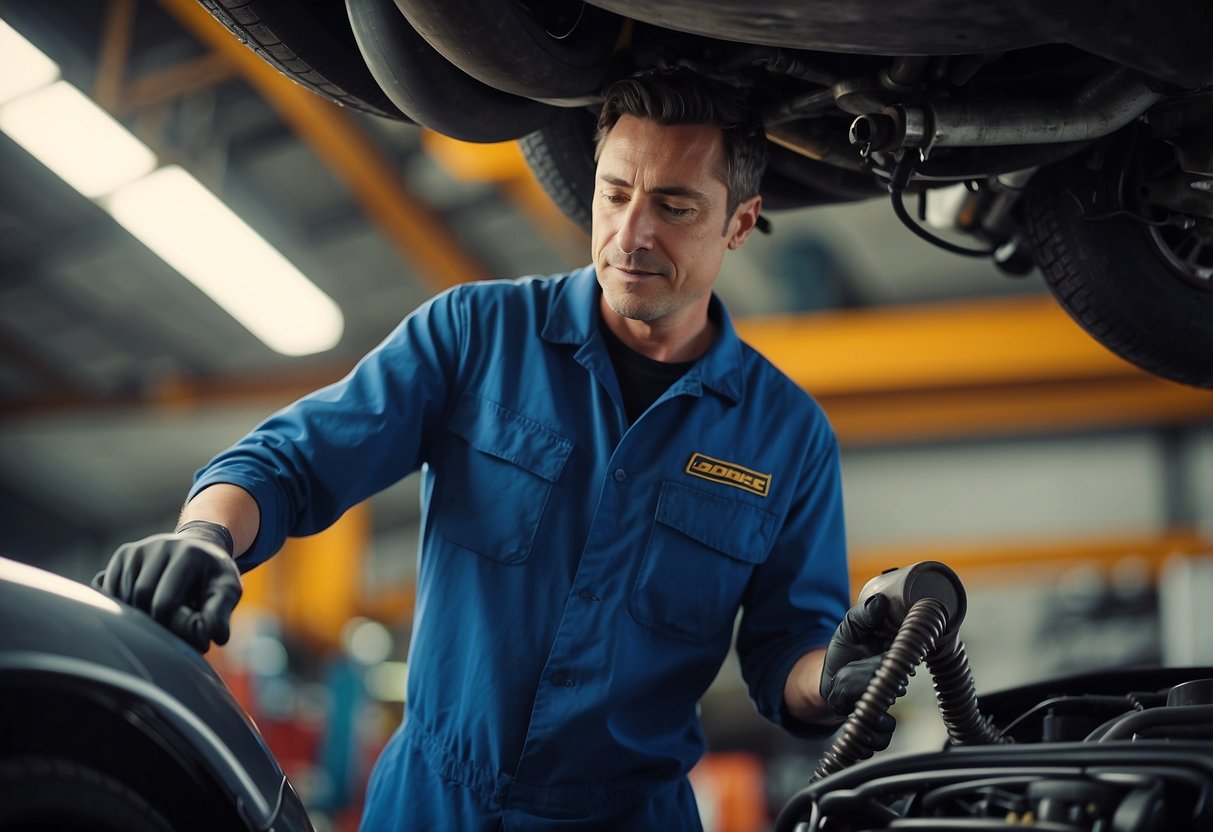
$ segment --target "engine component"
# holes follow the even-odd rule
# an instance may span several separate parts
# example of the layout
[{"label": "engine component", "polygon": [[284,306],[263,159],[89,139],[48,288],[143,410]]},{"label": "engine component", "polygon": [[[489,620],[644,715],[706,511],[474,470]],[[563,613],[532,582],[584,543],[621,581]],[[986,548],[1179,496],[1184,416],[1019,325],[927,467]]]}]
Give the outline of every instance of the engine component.
[{"label": "engine component", "polygon": [[[952,739],[943,751],[856,761],[850,758],[862,748],[862,729],[871,714],[848,724],[808,785],[788,801],[775,822],[774,832],[864,832],[887,829],[1031,829],[1065,832],[1192,832],[1213,827],[1213,668],[1146,668],[1128,671],[1105,671],[1024,686],[985,697],[984,707],[1008,727],[999,732],[976,708],[976,697],[967,693],[941,706]],[[865,696],[867,707],[891,702],[905,667],[923,646],[944,633],[945,608],[931,593],[963,599],[963,589],[945,566],[928,563],[886,573],[865,585],[861,599],[883,590],[898,609],[915,596],[890,653],[897,661],[882,666]],[[949,652],[946,648],[925,651],[938,688],[961,689],[949,676],[972,681],[961,651]],[[968,733],[973,741],[957,739],[957,733]]]}]

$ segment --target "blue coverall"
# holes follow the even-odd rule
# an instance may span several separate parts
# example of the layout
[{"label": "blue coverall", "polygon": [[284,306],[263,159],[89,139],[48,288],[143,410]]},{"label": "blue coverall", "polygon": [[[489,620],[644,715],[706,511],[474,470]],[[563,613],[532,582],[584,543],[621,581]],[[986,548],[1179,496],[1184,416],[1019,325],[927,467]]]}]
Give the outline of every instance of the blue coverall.
[{"label": "blue coverall", "polygon": [[810,397],[738,338],[719,299],[711,300],[719,331],[711,349],[631,426],[627,422],[618,383],[598,329],[599,290],[592,266],[565,276],[461,285],[422,305],[342,380],[283,409],[198,473],[191,495],[216,482],[235,483],[250,492],[261,508],[261,529],[241,568],[270,558],[288,535],[310,535],[332,524],[346,509],[421,467],[423,471],[421,553],[404,723],[388,742],[371,779],[363,825],[366,830],[612,829],[668,832],[701,828],[686,774],[704,750],[696,706],[729,650],[737,611],[744,610],[736,643],[745,680],[760,713],[794,731],[804,728],[782,711],[782,692],[789,669],[803,653],[826,644],[847,609],[848,591],[837,444],[825,417]]}]

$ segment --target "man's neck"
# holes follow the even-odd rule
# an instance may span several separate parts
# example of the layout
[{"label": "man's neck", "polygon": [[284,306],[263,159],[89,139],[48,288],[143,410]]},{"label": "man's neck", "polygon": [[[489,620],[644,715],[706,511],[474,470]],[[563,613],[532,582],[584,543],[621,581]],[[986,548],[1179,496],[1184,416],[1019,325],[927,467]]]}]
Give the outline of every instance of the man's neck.
[{"label": "man's neck", "polygon": [[685,362],[694,361],[708,351],[715,339],[718,327],[707,313],[707,303],[682,311],[677,320],[640,321],[618,315],[600,295],[600,308],[603,322],[618,339],[631,349],[651,359],[664,362]]}]

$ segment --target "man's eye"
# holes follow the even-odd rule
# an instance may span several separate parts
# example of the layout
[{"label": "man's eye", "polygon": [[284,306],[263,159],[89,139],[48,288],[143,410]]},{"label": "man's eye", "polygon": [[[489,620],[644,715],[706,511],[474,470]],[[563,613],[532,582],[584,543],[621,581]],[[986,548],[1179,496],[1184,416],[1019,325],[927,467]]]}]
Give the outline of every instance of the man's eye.
[{"label": "man's eye", "polygon": [[689,216],[694,212],[694,208],[684,207],[686,208],[668,205],[663,206],[663,208],[671,217],[685,217]]},{"label": "man's eye", "polygon": [[618,205],[625,203],[627,199],[624,195],[607,193],[602,196],[609,204]]}]

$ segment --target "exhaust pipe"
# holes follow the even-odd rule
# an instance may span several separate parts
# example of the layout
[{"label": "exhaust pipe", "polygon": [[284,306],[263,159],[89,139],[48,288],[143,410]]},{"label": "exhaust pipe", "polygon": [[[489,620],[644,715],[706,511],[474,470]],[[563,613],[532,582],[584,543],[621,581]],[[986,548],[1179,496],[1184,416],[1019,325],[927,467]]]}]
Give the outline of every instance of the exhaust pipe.
[{"label": "exhaust pipe", "polygon": [[941,101],[921,107],[896,106],[885,108],[883,112],[861,115],[852,122],[849,135],[851,143],[861,147],[864,154],[908,148],[922,148],[925,154],[937,147],[967,147],[1047,144],[1092,140],[1111,134],[1136,118],[1162,98],[1162,94],[1150,89],[1134,71],[1118,68],[1099,77],[1068,99],[1000,102],[982,101]]}]

